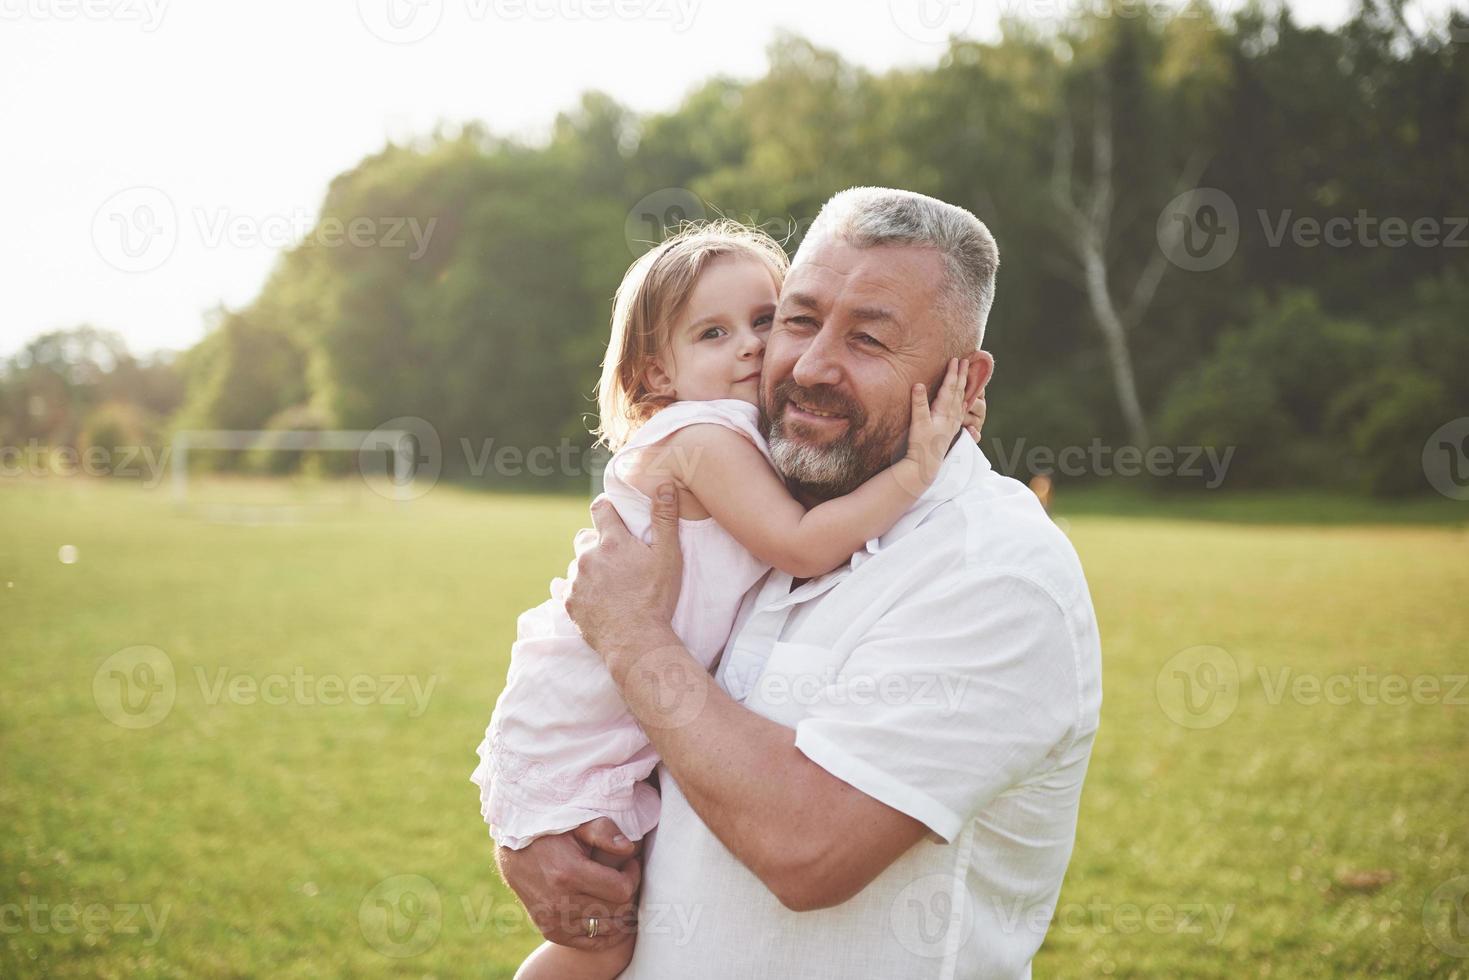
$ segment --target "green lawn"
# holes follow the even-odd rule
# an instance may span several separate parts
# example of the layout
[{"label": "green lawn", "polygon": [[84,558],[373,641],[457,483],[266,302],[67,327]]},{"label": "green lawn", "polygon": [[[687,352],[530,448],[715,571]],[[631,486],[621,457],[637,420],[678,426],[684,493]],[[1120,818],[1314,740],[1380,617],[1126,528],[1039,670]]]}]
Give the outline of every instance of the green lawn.
[{"label": "green lawn", "polygon": [[[182,511],[163,492],[126,482],[0,482],[0,976],[326,976],[382,974],[507,977],[537,939],[497,880],[468,771],[504,672],[517,612],[543,598],[549,578],[563,570],[586,503],[573,497],[485,496],[445,486],[406,506],[356,491],[295,492],[273,485],[211,487]],[[1469,976],[1469,686],[1469,543],[1464,524],[1323,526],[1158,519],[1135,505],[1124,518],[1079,507],[1067,516],[1100,612],[1106,669],[1104,713],[1061,907],[1036,966],[1037,977]]]}]

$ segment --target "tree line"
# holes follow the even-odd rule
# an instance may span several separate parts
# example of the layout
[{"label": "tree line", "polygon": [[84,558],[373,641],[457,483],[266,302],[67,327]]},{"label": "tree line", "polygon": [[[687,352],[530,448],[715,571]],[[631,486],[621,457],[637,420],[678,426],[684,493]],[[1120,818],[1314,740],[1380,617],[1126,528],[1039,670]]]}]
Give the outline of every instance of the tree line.
[{"label": "tree line", "polygon": [[[558,116],[548,139],[534,144],[498,136],[478,122],[444,126],[409,144],[391,144],[333,180],[320,209],[323,226],[412,224],[423,232],[410,250],[386,241],[312,235],[282,254],[259,295],[242,309],[221,310],[201,342],[176,357],[132,358],[114,335],[88,327],[37,338],[0,372],[0,442],[82,446],[106,439],[166,441],[169,429],[373,428],[401,415],[426,419],[446,446],[590,446],[591,393],[606,340],[612,293],[629,261],[679,221],[722,215],[764,226],[792,250],[828,195],[856,183],[906,187],[970,208],[992,227],[1003,258],[986,346],[998,359],[985,440],[1017,475],[1029,476],[1022,447],[1230,447],[1229,487],[1333,486],[1386,495],[1426,491],[1422,457],[1428,436],[1469,409],[1469,27],[1457,18],[1415,30],[1398,0],[1365,0],[1338,30],[1300,27],[1286,10],[1249,9],[1223,21],[1203,5],[1165,16],[1126,2],[1050,22],[1006,21],[998,42],[953,39],[935,66],[871,73],[797,36],[777,36],[759,79],[710,78],[669,111],[642,115],[595,91]],[[472,453],[445,452],[446,473],[465,476]],[[284,470],[298,461],[281,455],[265,465]],[[261,465],[222,455],[217,466]]]}]

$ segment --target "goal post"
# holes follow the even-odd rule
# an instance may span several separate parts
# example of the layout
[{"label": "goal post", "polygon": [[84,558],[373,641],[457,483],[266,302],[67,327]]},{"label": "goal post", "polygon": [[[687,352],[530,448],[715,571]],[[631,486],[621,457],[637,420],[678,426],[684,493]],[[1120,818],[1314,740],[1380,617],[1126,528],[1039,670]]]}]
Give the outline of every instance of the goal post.
[{"label": "goal post", "polygon": [[190,450],[246,450],[269,451],[285,450],[306,451],[324,450],[353,452],[358,454],[358,468],[365,481],[369,477],[363,468],[363,460],[370,454],[377,452],[392,452],[392,491],[383,495],[396,500],[409,500],[416,496],[412,488],[416,457],[412,431],[397,429],[376,429],[372,430],[185,430],[174,433],[171,444],[171,483],[173,500],[186,503],[188,494],[188,459]]}]

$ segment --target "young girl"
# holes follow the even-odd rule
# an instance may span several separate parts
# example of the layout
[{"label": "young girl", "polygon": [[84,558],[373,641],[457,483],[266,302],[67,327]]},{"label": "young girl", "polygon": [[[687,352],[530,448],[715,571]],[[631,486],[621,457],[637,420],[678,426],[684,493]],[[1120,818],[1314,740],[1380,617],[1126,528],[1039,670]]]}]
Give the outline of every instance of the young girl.
[{"label": "young girl", "polygon": [[[605,472],[605,491],[632,534],[650,541],[651,494],[671,476],[680,490],[682,587],[672,626],[689,651],[708,669],[724,647],[743,595],[772,565],[796,577],[815,577],[843,564],[870,539],[887,531],[927,488],[963,419],[964,365],[953,360],[931,410],[922,385],[913,391],[908,455],[849,494],[807,510],[791,496],[775,470],[757,422],[762,359],[788,260],[777,243],[762,233],[729,221],[688,228],[634,262],[617,291],[609,347],[599,388],[600,437],[615,452]],[[553,579],[550,599],[520,616],[507,682],[479,750],[481,762],[471,778],[481,789],[482,813],[499,845],[518,850],[539,836],[562,833],[598,817],[610,817],[629,840],[639,840],[658,823],[660,798],[647,779],[659,760],[595,651],[586,645],[564,607],[574,562],[566,579]],[[516,980],[617,977],[632,956],[632,941],[605,951],[587,952],[546,942],[522,965]]]}]

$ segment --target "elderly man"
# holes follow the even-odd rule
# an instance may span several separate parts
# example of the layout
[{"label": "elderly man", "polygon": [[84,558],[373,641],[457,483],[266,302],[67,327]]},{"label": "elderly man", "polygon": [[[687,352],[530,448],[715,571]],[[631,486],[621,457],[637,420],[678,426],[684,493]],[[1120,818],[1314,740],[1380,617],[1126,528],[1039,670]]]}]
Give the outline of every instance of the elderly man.
[{"label": "elderly man", "polygon": [[[872,540],[844,567],[805,582],[773,570],[749,592],[712,678],[684,650],[669,625],[680,581],[676,502],[659,504],[651,548],[632,538],[606,502],[593,508],[600,543],[582,554],[568,608],[661,755],[662,820],[642,855],[615,870],[588,857],[590,845],[624,856],[638,853],[604,821],[500,855],[502,872],[550,940],[587,948],[624,941],[633,920],[608,913],[640,891],[636,955],[624,976],[644,980],[700,978],[1024,978],[1049,924],[1073,845],[1079,802],[1100,708],[1100,647],[1090,596],[1076,554],[1024,485],[994,473],[972,437],[961,430],[932,485],[889,533]],[[904,453],[912,385],[937,383],[950,356],[970,357],[966,399],[983,390],[994,361],[979,349],[994,292],[998,253],[987,227],[966,210],[905,191],[857,187],[826,203],[791,264],[765,353],[761,412],[773,458],[797,496],[809,505],[848,492]]]}]

